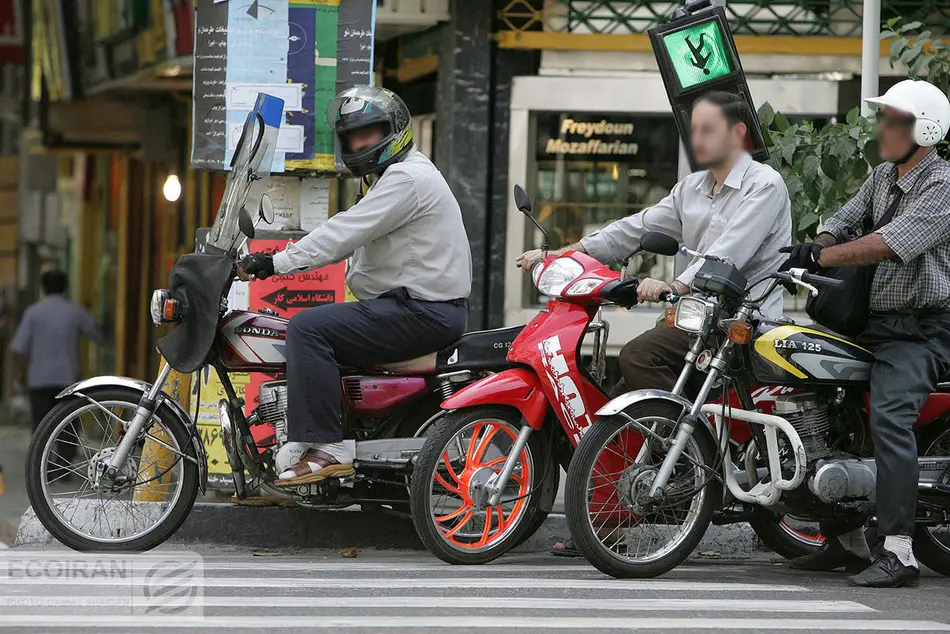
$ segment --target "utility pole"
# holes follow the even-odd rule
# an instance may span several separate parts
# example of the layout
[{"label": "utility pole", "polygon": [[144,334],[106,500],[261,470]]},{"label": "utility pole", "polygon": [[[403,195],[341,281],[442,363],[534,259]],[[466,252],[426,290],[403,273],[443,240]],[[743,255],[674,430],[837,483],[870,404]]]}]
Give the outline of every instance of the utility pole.
[{"label": "utility pole", "polygon": [[879,96],[880,33],[881,11],[881,0],[864,0],[863,9],[862,50],[861,99],[861,111],[864,116],[869,116],[872,110],[865,104],[864,99]]}]

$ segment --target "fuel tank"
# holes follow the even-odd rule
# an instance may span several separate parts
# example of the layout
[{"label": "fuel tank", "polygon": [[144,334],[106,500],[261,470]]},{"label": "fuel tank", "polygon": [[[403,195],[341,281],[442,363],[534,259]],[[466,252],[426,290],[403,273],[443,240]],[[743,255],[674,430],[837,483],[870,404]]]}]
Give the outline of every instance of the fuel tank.
[{"label": "fuel tank", "polygon": [[282,371],[286,363],[285,351],[288,320],[267,314],[244,311],[234,311],[223,317],[219,325],[218,348],[219,357],[228,371]]},{"label": "fuel tank", "polygon": [[757,382],[768,385],[793,385],[823,383],[846,384],[864,384],[868,382],[873,356],[870,352],[844,337],[818,326],[801,326],[783,323],[763,321],[759,324],[753,337],[752,368]]}]

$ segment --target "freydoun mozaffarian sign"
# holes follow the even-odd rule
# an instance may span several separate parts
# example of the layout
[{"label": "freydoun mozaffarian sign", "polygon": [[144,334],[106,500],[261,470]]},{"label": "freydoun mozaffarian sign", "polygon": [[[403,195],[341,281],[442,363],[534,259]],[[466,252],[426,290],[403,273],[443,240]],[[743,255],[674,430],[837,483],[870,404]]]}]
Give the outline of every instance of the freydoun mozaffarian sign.
[{"label": "freydoun mozaffarian sign", "polygon": [[631,120],[622,116],[602,116],[591,113],[580,115],[563,115],[555,113],[540,113],[538,119],[539,136],[538,159],[555,158],[561,156],[575,158],[599,158],[603,160],[627,158],[634,156],[639,152],[639,143],[636,137],[637,128]]},{"label": "freydoun mozaffarian sign", "polygon": [[751,116],[747,124],[749,130],[746,142],[747,149],[759,160],[767,158],[768,154],[753,103],[724,11],[721,7],[702,8],[703,2],[693,2],[699,10],[648,31],[654,52],[683,142],[692,165],[697,167],[689,144],[690,114],[694,101],[705,92],[716,90],[741,94],[748,104]]}]

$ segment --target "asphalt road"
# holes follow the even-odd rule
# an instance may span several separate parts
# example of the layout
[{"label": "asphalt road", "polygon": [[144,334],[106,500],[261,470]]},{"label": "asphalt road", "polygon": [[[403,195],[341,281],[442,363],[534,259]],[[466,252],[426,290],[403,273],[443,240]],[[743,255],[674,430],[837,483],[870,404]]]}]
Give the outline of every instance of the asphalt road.
[{"label": "asphalt road", "polygon": [[897,632],[950,631],[950,580],[928,575],[920,589],[881,591],[847,588],[841,575],[796,573],[776,563],[691,561],[661,579],[620,581],[605,577],[582,562],[539,556],[510,556],[484,567],[447,567],[425,553],[363,552],[351,560],[336,552],[254,554],[205,549],[190,553],[162,549],[143,556],[87,559],[62,551],[25,552],[15,548],[0,554],[0,631],[32,632],[131,631],[164,632],[262,630],[434,631],[463,632],[503,631],[654,632],[892,631]]}]

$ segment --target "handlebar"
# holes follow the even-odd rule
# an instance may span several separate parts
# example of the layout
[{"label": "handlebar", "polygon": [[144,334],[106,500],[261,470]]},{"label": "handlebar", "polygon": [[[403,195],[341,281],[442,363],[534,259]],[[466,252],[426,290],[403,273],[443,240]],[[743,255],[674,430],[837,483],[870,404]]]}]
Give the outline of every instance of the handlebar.
[{"label": "handlebar", "polygon": [[680,298],[675,294],[668,292],[664,292],[659,295],[659,301],[664,302],[668,302],[672,304],[677,302]]},{"label": "handlebar", "polygon": [[826,286],[836,288],[840,288],[844,286],[844,281],[842,280],[806,272],[802,274],[801,278],[803,282],[809,283],[821,286]]}]

